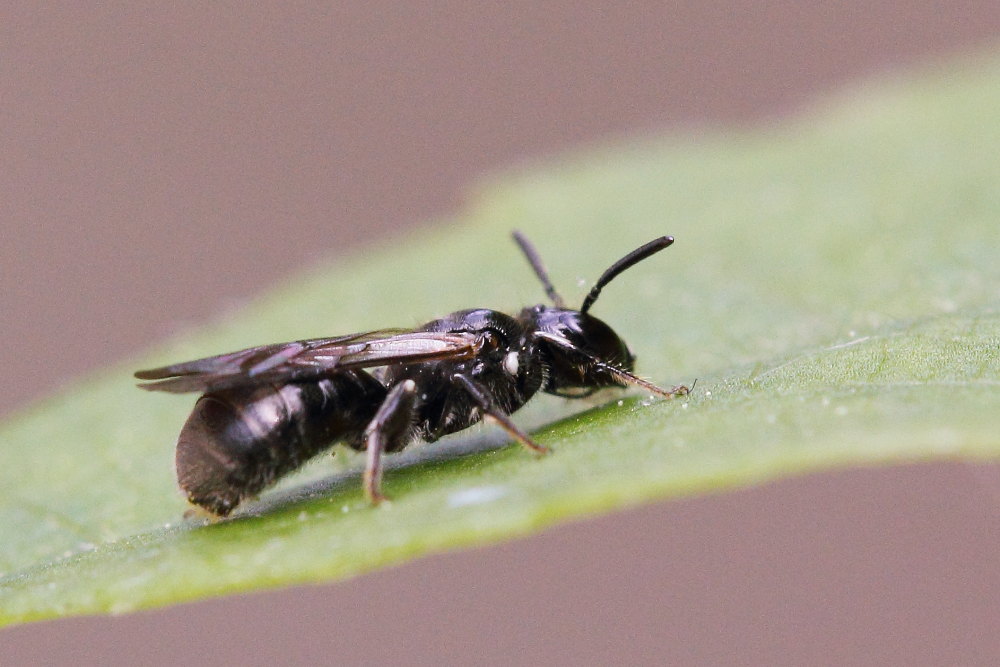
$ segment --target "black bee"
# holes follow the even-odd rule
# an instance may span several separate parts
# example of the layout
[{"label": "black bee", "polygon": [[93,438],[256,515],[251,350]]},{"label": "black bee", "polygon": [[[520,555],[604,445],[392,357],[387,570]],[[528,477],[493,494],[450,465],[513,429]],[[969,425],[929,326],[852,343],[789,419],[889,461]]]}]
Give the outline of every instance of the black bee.
[{"label": "black bee", "polygon": [[629,267],[671,245],[673,237],[655,239],[621,258],[603,273],[578,310],[568,308],[554,288],[533,246],[517,231],[513,235],[555,306],[530,306],[514,316],[487,309],[461,310],[412,330],[385,330],[262,346],[135,373],[146,390],[202,393],[179,436],[176,452],[178,482],[190,502],[222,517],[231,513],[236,506],[338,441],[368,453],[363,488],[371,504],[386,500],[381,491],[382,453],[401,450],[415,440],[433,441],[483,420],[494,422],[533,453],[548,453],[508,418],[539,391],[566,397],[585,397],[601,388],[635,385],[668,398],[689,392],[685,386],[662,389],[632,374],[636,357],[608,325],[588,313],[604,286]]}]

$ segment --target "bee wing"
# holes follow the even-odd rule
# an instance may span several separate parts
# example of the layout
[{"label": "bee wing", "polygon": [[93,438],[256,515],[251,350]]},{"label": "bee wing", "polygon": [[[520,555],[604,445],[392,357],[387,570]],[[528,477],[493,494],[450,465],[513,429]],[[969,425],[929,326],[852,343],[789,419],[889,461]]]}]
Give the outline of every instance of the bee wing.
[{"label": "bee wing", "polygon": [[478,335],[468,332],[433,332],[398,330],[382,330],[330,338],[320,338],[254,347],[226,354],[135,372],[135,378],[150,381],[137,385],[143,389],[176,393],[217,390],[241,386],[320,379],[345,370],[397,364],[406,364],[437,360],[470,358],[479,351],[481,344]]}]

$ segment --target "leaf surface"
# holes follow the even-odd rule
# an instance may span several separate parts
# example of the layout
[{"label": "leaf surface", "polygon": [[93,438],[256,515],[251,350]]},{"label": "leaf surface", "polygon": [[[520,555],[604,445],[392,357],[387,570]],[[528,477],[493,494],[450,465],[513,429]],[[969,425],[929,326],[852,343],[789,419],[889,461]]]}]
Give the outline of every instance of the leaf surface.
[{"label": "leaf surface", "polygon": [[[1000,59],[959,63],[906,79],[872,81],[783,126],[750,131],[649,139],[604,148],[496,179],[479,187],[468,210],[433,229],[302,275],[230,317],[90,379],[14,418],[0,429],[0,623],[76,614],[122,612],[239,591],[337,579],[430,553],[528,534],[554,523],[647,501],[730,488],[827,468],[950,458],[994,461],[1000,454],[1000,97]],[[676,245],[625,274],[607,288],[592,312],[614,326],[639,356],[639,371],[662,385],[699,381],[688,399],[663,402],[632,394],[616,396],[595,407],[540,397],[516,417],[556,453],[539,461],[489,430],[473,430],[402,454],[391,462],[384,485],[394,503],[374,510],[361,500],[358,457],[322,457],[225,523],[180,520],[186,506],[174,487],[173,441],[193,402],[192,396],[150,395],[133,387],[131,370],[272,342],[415,324],[460,308],[483,306],[512,311],[545,296],[508,236],[513,227],[533,238],[567,301],[578,303],[592,280],[618,256],[655,236],[673,234]]]}]

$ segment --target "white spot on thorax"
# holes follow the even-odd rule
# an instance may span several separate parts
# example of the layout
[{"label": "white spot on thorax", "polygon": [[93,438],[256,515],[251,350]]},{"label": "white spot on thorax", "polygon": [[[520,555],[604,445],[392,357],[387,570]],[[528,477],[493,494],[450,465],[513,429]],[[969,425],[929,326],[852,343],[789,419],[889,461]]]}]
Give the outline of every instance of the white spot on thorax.
[{"label": "white spot on thorax", "polygon": [[519,365],[519,356],[517,352],[510,352],[503,358],[503,366],[507,373],[512,376],[517,376]]}]

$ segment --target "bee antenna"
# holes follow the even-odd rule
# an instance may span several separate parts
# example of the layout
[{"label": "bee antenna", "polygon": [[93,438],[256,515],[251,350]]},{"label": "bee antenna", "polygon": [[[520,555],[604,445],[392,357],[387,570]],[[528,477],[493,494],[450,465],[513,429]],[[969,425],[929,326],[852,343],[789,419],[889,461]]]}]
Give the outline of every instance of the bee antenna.
[{"label": "bee antenna", "polygon": [[547,295],[552,301],[557,308],[565,308],[565,303],[554,287],[535,248],[525,236],[520,231],[514,230],[512,236],[526,257],[535,273],[543,285]]},{"label": "bee antenna", "polygon": [[664,236],[649,242],[629,253],[617,261],[602,274],[585,299],[580,309],[580,313],[586,313],[597,299],[602,289],[621,273],[634,265],[671,245],[675,240],[670,236]]}]

